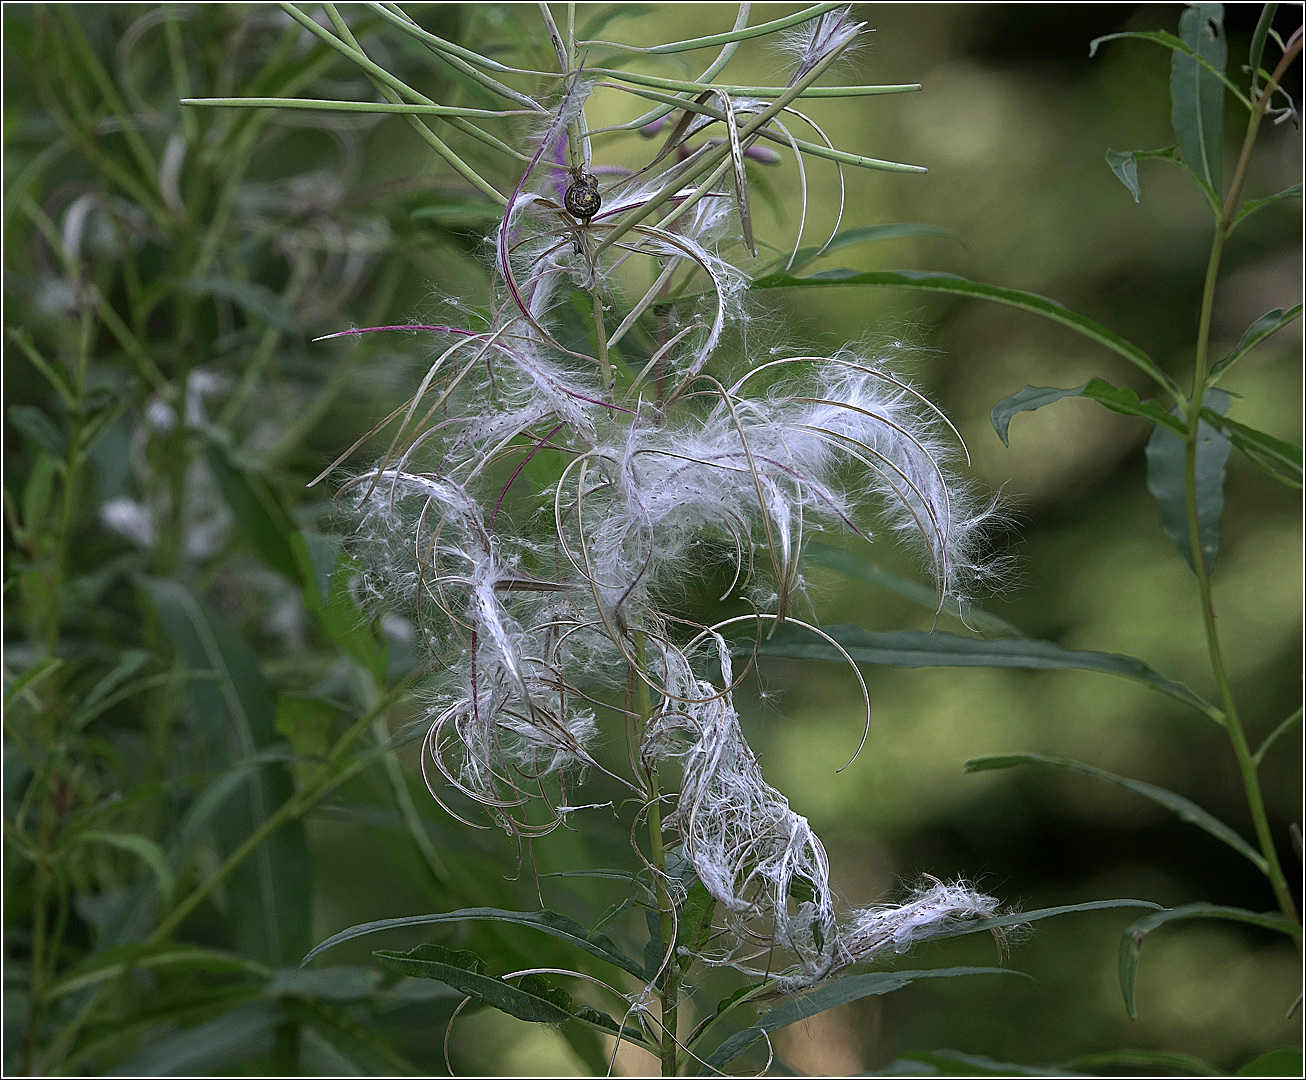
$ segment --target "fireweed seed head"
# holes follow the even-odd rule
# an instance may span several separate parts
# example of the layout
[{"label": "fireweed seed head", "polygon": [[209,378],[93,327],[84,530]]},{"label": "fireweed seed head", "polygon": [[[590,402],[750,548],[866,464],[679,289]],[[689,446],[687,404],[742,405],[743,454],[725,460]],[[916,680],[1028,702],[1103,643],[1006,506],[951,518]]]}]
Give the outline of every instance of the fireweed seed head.
[{"label": "fireweed seed head", "polygon": [[849,8],[840,8],[799,24],[793,29],[784,33],[778,41],[778,48],[791,59],[790,85],[794,85],[827,57],[845,52],[852,46],[867,24],[852,21]]}]

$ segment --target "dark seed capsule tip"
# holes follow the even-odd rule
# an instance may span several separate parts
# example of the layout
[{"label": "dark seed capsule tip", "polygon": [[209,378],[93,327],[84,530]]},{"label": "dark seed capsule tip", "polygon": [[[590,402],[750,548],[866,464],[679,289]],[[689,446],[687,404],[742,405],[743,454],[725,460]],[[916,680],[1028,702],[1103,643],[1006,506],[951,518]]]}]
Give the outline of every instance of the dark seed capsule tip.
[{"label": "dark seed capsule tip", "polygon": [[581,221],[587,224],[601,208],[602,202],[595,178],[589,174],[581,174],[567,189],[564,196],[564,204],[568,212]]}]

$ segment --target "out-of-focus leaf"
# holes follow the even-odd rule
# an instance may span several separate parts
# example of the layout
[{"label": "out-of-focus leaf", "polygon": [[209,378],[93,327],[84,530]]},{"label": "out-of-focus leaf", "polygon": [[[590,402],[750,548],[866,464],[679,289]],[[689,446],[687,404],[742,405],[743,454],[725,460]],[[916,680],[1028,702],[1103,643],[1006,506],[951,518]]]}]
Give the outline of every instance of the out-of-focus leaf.
[{"label": "out-of-focus leaf", "polygon": [[1032,411],[1069,397],[1083,397],[1094,401],[1115,412],[1125,415],[1140,417],[1169,428],[1182,437],[1185,430],[1180,420],[1153,401],[1141,401],[1137,393],[1129,387],[1119,388],[1096,378],[1079,387],[1071,389],[1048,388],[1028,386],[997,403],[991,411],[991,423],[1004,444],[1008,446],[1008,430],[1011,419],[1017,412]]},{"label": "out-of-focus leaf", "polygon": [[30,666],[10,682],[5,689],[4,698],[5,709],[9,707],[23,691],[32,688],[61,667],[65,661],[58,657],[47,657]]},{"label": "out-of-focus leaf", "polygon": [[296,757],[295,770],[301,784],[308,784],[318,778],[326,765],[325,759],[331,748],[337,709],[329,703],[317,698],[282,693],[277,696],[276,730],[287,738]]},{"label": "out-of-focus leaf", "polygon": [[1158,786],[1120,776],[1074,760],[1027,753],[1018,753],[977,758],[966,762],[965,768],[968,773],[1000,769],[1027,764],[1041,765],[1080,772],[1116,784],[1166,808],[1183,820],[1202,829],[1237,851],[1254,864],[1262,873],[1266,872],[1267,866],[1264,856],[1228,825],[1185,797]]},{"label": "out-of-focus leaf", "polygon": [[1286,311],[1277,308],[1260,317],[1249,327],[1236,347],[1212,367],[1209,377],[1213,380],[1219,376],[1231,365],[1262,342],[1284,327],[1302,316],[1303,304]]},{"label": "out-of-focus leaf", "polygon": [[1303,453],[1301,447],[1276,438],[1266,433],[1229,419],[1212,410],[1203,408],[1203,421],[1216,429],[1256,465],[1272,477],[1288,486],[1300,489],[1303,475]]},{"label": "out-of-focus leaf", "polygon": [[[168,579],[143,579],[142,586],[152,602],[168,635],[177,643],[191,668],[215,673],[214,681],[188,680],[188,691],[198,723],[216,760],[231,769],[267,750],[277,742],[275,697],[250,647],[181,582]],[[274,832],[231,877],[229,893],[245,953],[278,964],[294,964],[308,947],[310,871],[302,822],[291,822]],[[245,800],[224,802],[217,829],[227,845],[236,846],[293,794],[289,771],[275,766],[249,773]]]},{"label": "out-of-focus leaf", "polygon": [[1303,1075],[1303,1054],[1300,1049],[1283,1048],[1270,1051],[1262,1054],[1236,1071],[1235,1076],[1268,1077],[1299,1077]]},{"label": "out-of-focus leaf", "polygon": [[1249,201],[1241,206],[1235,215],[1231,223],[1230,232],[1249,217],[1260,210],[1286,199],[1301,198],[1303,194],[1303,185],[1299,183],[1269,196]]},{"label": "out-of-focus leaf", "polygon": [[[1186,467],[1186,442],[1167,428],[1158,426],[1153,431],[1146,446],[1147,486],[1157,503],[1162,527],[1195,573],[1195,563],[1190,541],[1185,477]],[[1212,571],[1218,555],[1220,521],[1224,504],[1224,482],[1231,445],[1229,440],[1202,418],[1199,428],[1196,451],[1195,489],[1200,541],[1207,574]],[[1213,412],[1222,415],[1229,403],[1229,395],[1218,388],[1212,388],[1205,394]]]},{"label": "out-of-focus leaf", "polygon": [[1126,930],[1122,937],[1119,952],[1119,977],[1122,994],[1129,1016],[1136,1019],[1135,984],[1142,942],[1146,934],[1169,922],[1197,918],[1225,920],[1245,923],[1280,932],[1292,936],[1300,936],[1300,928],[1278,912],[1258,913],[1243,909],[1200,902],[1156,912],[1137,921]]},{"label": "out-of-focus leaf", "polygon": [[[1137,658],[1115,654],[1062,648],[1050,642],[1027,639],[975,639],[943,632],[908,631],[877,633],[852,624],[821,628],[837,640],[857,663],[913,668],[943,666],[1016,668],[1036,670],[1073,669],[1096,671],[1126,678],[1152,687],[1222,723],[1222,712],[1182,684],[1163,678]],[[761,654],[794,659],[815,659],[842,663],[846,661],[833,646],[797,627],[785,625],[759,645]],[[739,637],[730,643],[736,655],[752,653],[757,646],[754,638]]]},{"label": "out-of-focus leaf", "polygon": [[483,907],[462,909],[457,911],[387,919],[355,925],[330,937],[309,951],[301,963],[305,965],[325,951],[345,941],[386,929],[465,921],[493,921],[517,924],[532,927],[559,939],[571,942],[597,958],[637,976],[643,976],[642,966],[632,958],[625,956],[607,936],[597,931],[588,931],[569,918],[552,911],[522,912]]},{"label": "out-of-focus leaf", "polygon": [[695,880],[684,900],[679,913],[677,940],[677,961],[683,971],[689,968],[710,937],[716,902],[701,881]]},{"label": "out-of-focus leaf", "polygon": [[1008,969],[976,967],[954,967],[928,970],[862,973],[829,980],[807,994],[786,999],[751,1026],[726,1038],[707,1058],[698,1075],[709,1075],[728,1064],[769,1033],[846,1003],[893,992],[920,980],[978,975],[1016,975],[1028,979],[1023,973]]},{"label": "out-of-focus leaf", "polygon": [[368,997],[378,985],[380,977],[374,969],[354,966],[340,966],[320,969],[289,968],[276,971],[266,985],[264,992],[272,996],[301,995],[341,1001],[359,1000]]},{"label": "out-of-focus leaf", "polygon": [[[1222,161],[1224,98],[1223,76],[1227,59],[1227,45],[1223,28],[1223,4],[1205,3],[1186,8],[1179,17],[1179,36],[1191,52],[1173,51],[1171,73],[1172,125],[1185,161],[1218,198],[1222,193]],[[1207,61],[1207,66],[1199,63],[1198,56]]]},{"label": "out-of-focus leaf", "polygon": [[200,278],[174,279],[172,283],[178,289],[196,295],[225,299],[234,302],[248,313],[256,316],[282,331],[295,332],[296,326],[292,311],[282,298],[266,286],[256,283],[239,282],[224,276],[209,276]]},{"label": "out-of-focus leaf", "polygon": [[1063,1068],[1098,1070],[1121,1066],[1142,1066],[1154,1069],[1158,1068],[1201,1076],[1221,1076],[1220,1072],[1209,1064],[1197,1058],[1181,1053],[1128,1049],[1081,1055],[1062,1063]]},{"label": "out-of-focus leaf", "polygon": [[290,541],[297,531],[273,490],[259,477],[240,468],[233,458],[228,447],[216,439],[211,439],[205,447],[206,460],[232,511],[238,531],[254,551],[276,570],[302,589],[305,584],[301,563]]},{"label": "out-of-focus leaf", "polygon": [[1018,1076],[1080,1077],[1090,1075],[1048,1066],[1027,1066],[999,1061],[985,1056],[944,1049],[933,1051],[908,1051],[884,1069],[874,1073],[860,1074],[876,1076]]},{"label": "out-of-focus leaf", "polygon": [[244,957],[194,945],[166,946],[156,952],[142,953],[141,946],[131,944],[116,946],[96,954],[67,973],[47,989],[48,998],[53,999],[97,985],[121,973],[124,963],[136,968],[160,971],[174,968],[189,971],[226,975],[239,974],[265,977],[268,971],[264,966]]},{"label": "out-of-focus leaf", "polygon": [[[852,552],[811,541],[804,549],[808,561],[891,592],[932,611],[938,608],[938,593],[929,586],[903,577],[877,564],[864,559]],[[1016,637],[1022,636],[1022,632],[1012,624],[999,616],[971,604],[959,604],[952,596],[944,600],[943,611],[969,626],[977,627]]]},{"label": "out-of-focus leaf", "polygon": [[906,271],[864,272],[840,269],[800,277],[779,273],[769,274],[754,281],[751,287],[757,289],[798,287],[873,286],[929,291],[989,300],[1018,308],[1062,324],[1118,354],[1145,372],[1168,390],[1177,400],[1183,398],[1179,387],[1144,351],[1097,322],[1067,308],[1058,302],[1037,294],[985,284],[947,273]]},{"label": "out-of-focus leaf", "polygon": [[45,531],[47,517],[52,499],[55,480],[63,464],[46,452],[38,455],[23,487],[22,500],[22,523],[25,543],[36,547],[39,535]]},{"label": "out-of-focus leaf", "polygon": [[397,1052],[378,1032],[358,1022],[340,1008],[322,1000],[325,995],[316,995],[309,997],[294,997],[282,1004],[289,1016],[299,1021],[323,1039],[352,1069],[355,1075],[384,1075],[421,1076],[423,1072]]},{"label": "out-of-focus leaf", "polygon": [[94,685],[82,699],[69,722],[69,726],[75,730],[80,729],[96,711],[96,707],[124,681],[129,678],[151,658],[147,652],[137,649],[128,649],[123,652],[119,663]]},{"label": "out-of-focus leaf", "polygon": [[232,1066],[268,1052],[272,1047],[275,1028],[284,1018],[275,1000],[257,1000],[242,1004],[212,1020],[174,1033],[148,1045],[144,1050],[107,1075],[133,1077],[183,1075],[221,1075],[230,1071]]},{"label": "out-of-focus leaf", "polygon": [[1265,43],[1279,5],[1275,3],[1264,3],[1249,48],[1249,65],[1251,73],[1251,88],[1253,97],[1258,96],[1260,89],[1260,67]]},{"label": "out-of-focus leaf", "polygon": [[80,843],[105,844],[133,854],[144,861],[157,878],[160,893],[165,904],[170,900],[175,880],[163,850],[155,841],[143,834],[86,830],[77,835]]},{"label": "out-of-focus leaf", "polygon": [[921,223],[888,223],[849,229],[839,232],[823,247],[811,246],[800,248],[788,269],[791,274],[819,258],[853,246],[912,236],[925,236],[949,239],[965,245],[963,239],[955,233],[942,227]]},{"label": "out-of-focus leaf", "polygon": [[27,437],[39,448],[43,450],[56,460],[61,460],[67,456],[67,435],[46,412],[34,406],[22,405],[10,405],[8,412],[10,424]]}]

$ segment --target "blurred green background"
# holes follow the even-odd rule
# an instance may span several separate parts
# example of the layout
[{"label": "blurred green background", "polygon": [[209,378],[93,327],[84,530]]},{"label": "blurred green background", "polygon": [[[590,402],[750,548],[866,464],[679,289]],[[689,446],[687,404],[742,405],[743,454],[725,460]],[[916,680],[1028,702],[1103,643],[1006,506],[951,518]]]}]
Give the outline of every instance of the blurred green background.
[{"label": "blurred green background", "polygon": [[[154,838],[183,886],[209,874],[230,846],[221,830],[182,853],[172,847],[203,783],[230,766],[194,732],[198,679],[186,676],[147,578],[181,582],[244,641],[282,704],[297,695],[341,702],[323,723],[337,732],[416,662],[401,618],[366,636],[377,679],[305,605],[301,589],[268,562],[214,456],[312,535],[333,535],[330,489],[305,485],[414,390],[431,354],[408,334],[312,344],[312,337],[352,326],[455,319],[486,300],[486,206],[396,118],[178,109],[178,97],[271,93],[366,99],[372,88],[267,5],[33,7],[4,5],[6,682],[49,652],[48,566],[66,562],[54,633],[63,668],[6,708],[5,1067],[36,1062],[87,1000],[71,992],[31,1018],[34,889],[65,924],[56,975],[117,941],[141,940],[158,912],[137,902],[151,859],[121,843],[84,846],[45,870],[13,834],[30,811],[39,848],[70,819],[155,783],[112,827]],[[1186,385],[1212,225],[1198,194],[1178,168],[1142,161],[1140,205],[1109,171],[1105,152],[1169,144],[1169,54],[1149,42],[1110,42],[1090,61],[1088,42],[1116,30],[1175,29],[1179,5],[863,5],[855,9],[874,31],[838,77],[851,82],[923,83],[921,93],[809,104],[838,147],[929,167],[924,177],[849,171],[843,226],[926,221],[961,238],[910,237],[838,252],[821,267],[940,270],[1053,297],[1137,342]],[[869,670],[875,720],[861,757],[836,776],[859,738],[859,695],[845,670],[770,660],[740,697],[765,774],[826,841],[836,886],[851,904],[891,900],[923,873],[972,879],[1005,902],[1031,908],[1114,897],[1272,909],[1270,889],[1227,848],[1131,794],[1085,777],[1029,770],[965,776],[968,757],[1022,750],[1068,757],[1176,790],[1250,835],[1236,768],[1222,732],[1167,699],[1102,675],[957,669]],[[1214,694],[1192,576],[1160,528],[1144,476],[1145,425],[1075,399],[1014,418],[1008,450],[992,432],[988,410],[1024,385],[1073,387],[1096,375],[1152,396],[1135,369],[1062,328],[996,305],[884,289],[760,293],[756,320],[798,350],[859,340],[908,342],[911,372],[966,436],[979,480],[1004,494],[1015,522],[996,542],[1019,561],[1013,586],[980,602],[1030,635],[1071,647],[1129,654],[1207,696]],[[1143,951],[1136,1022],[1126,1017],[1116,980],[1116,946],[1131,913],[1106,911],[1039,923],[1007,961],[1036,980],[943,980],[826,1013],[777,1036],[777,1058],[804,1074],[882,1069],[906,1050],[948,1048],[1034,1065],[1125,1046],[1192,1054],[1227,1070],[1274,1046],[1299,1045],[1300,958],[1282,938],[1229,923],[1193,923],[1157,932]],[[544,902],[588,922],[621,896],[619,885],[534,876],[586,866],[632,866],[623,825],[603,812],[520,853],[505,836],[461,829],[424,792],[412,744],[341,786],[289,839],[302,936],[311,945],[352,923],[483,903],[528,910]],[[432,987],[374,987],[317,998],[264,990],[242,997],[240,976],[194,968],[142,975],[80,1025],[65,1063],[79,1071],[283,1071],[398,1070],[378,1046],[395,1048],[422,1072],[442,1073],[444,1025],[458,999]],[[1234,455],[1229,467],[1215,600],[1228,663],[1253,746],[1301,702],[1301,500]],[[1260,314],[1301,300],[1301,205],[1289,199],[1251,219],[1229,245],[1214,315],[1214,349],[1226,352]],[[482,1011],[459,1020],[450,1052],[460,1072],[565,1074],[580,1068],[577,1045],[556,1033]],[[1239,420],[1297,442],[1302,427],[1301,329],[1294,324],[1250,356],[1225,380]],[[453,41],[550,66],[533,5],[409,5],[423,24]],[[814,568],[809,575],[816,618],[884,630],[931,627],[931,615],[887,592]],[[599,36],[650,43],[730,28],[731,5],[580,5],[581,24],[613,14]],[[570,963],[560,947],[523,934],[474,929],[368,937],[331,953],[335,963],[371,968],[370,950],[433,940],[482,943],[507,965]],[[439,102],[477,104],[474,92],[418,48],[344,6],[375,56]],[[1296,732],[1265,763],[1262,782],[1291,881],[1300,879],[1287,828],[1301,819],[1301,740]],[[789,153],[784,164],[758,169],[754,216],[760,240],[791,246],[802,197]],[[33,481],[87,424],[103,422],[67,520],[44,508]],[[71,732],[57,721],[133,648],[158,681]],[[1301,131],[1285,124],[1264,127],[1247,194],[1265,195],[1300,181]],[[200,904],[175,938],[241,952],[235,888]],[[87,357],[85,409],[62,407],[29,358]],[[837,179],[827,162],[813,162],[805,243],[817,243],[835,223]],[[910,967],[995,963],[992,941],[971,938],[918,949]],[[746,42],[726,75],[771,84],[780,65],[772,49]],[[1230,5],[1226,18],[1234,80],[1260,6]],[[591,127],[636,116],[640,102],[600,91],[588,108]],[[450,140],[510,189],[512,165],[452,133]],[[613,139],[608,163],[637,163],[655,143]],[[873,558],[919,578],[901,554],[885,546]],[[244,1040],[219,1024],[248,1009]],[[1301,12],[1285,5],[1279,16],[1286,37]],[[752,23],[792,10],[758,4]],[[643,70],[682,75],[676,59]],[[1231,110],[1225,147],[1242,139]],[[618,1072],[645,1067],[623,1051]]]}]

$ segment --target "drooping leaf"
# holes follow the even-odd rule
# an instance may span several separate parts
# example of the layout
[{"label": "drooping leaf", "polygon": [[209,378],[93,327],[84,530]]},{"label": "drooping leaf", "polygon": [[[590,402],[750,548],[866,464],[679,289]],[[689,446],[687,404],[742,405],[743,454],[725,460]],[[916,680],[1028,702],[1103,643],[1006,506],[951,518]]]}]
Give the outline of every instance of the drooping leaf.
[{"label": "drooping leaf", "polygon": [[[1173,53],[1171,75],[1172,125],[1185,161],[1218,198],[1222,193],[1222,163],[1224,96],[1223,74],[1226,66],[1227,46],[1223,28],[1223,4],[1197,4],[1184,10],[1179,19],[1179,35],[1192,54],[1177,50]],[[1205,59],[1209,66],[1198,63],[1198,57]]]},{"label": "drooping leaf", "polygon": [[1181,819],[1202,829],[1237,851],[1254,864],[1263,874],[1266,870],[1265,857],[1228,825],[1188,799],[1166,789],[1140,781],[1129,779],[1074,760],[1027,753],[1019,753],[984,757],[967,761],[965,767],[968,773],[999,769],[1028,764],[1040,765],[1080,772],[1121,786],[1168,809]]},{"label": "drooping leaf", "polygon": [[[882,566],[862,558],[855,553],[812,541],[804,547],[806,557],[810,562],[893,593],[932,611],[938,609],[938,595],[933,587],[905,578]],[[944,602],[943,611],[968,625],[1015,637],[1023,636],[1019,628],[997,615],[975,605],[958,603],[949,596]]]},{"label": "drooping leaf", "polygon": [[955,967],[929,970],[863,973],[829,980],[809,993],[788,998],[748,1028],[729,1037],[707,1056],[698,1075],[710,1075],[712,1070],[723,1068],[769,1033],[841,1005],[864,998],[893,992],[920,980],[978,975],[1015,975],[1026,978],[1023,973],[1004,968]]},{"label": "drooping leaf", "polygon": [[1045,919],[1063,915],[1121,908],[1144,908],[1159,912],[1163,908],[1155,902],[1131,899],[1112,899],[1017,912],[980,919],[968,920],[931,935],[932,940],[963,936],[1003,929],[1013,926],[1021,926]]},{"label": "drooping leaf", "polygon": [[331,936],[306,954],[300,964],[305,965],[325,951],[345,941],[372,933],[394,928],[464,921],[497,921],[528,926],[576,945],[597,958],[637,976],[643,977],[643,968],[637,961],[623,954],[607,936],[597,931],[588,931],[569,918],[553,911],[522,912],[483,907],[462,909],[457,911],[380,920],[356,925]]},{"label": "drooping leaf", "polygon": [[[188,679],[186,692],[215,766],[232,769],[277,745],[275,697],[251,648],[181,581],[155,578],[140,582],[169,637],[176,643],[191,669],[214,674],[212,679]],[[245,953],[282,965],[294,963],[307,950],[310,879],[307,844],[302,822],[291,821],[272,834],[230,878],[229,896]],[[235,847],[292,796],[292,781],[288,769],[274,765],[248,774],[244,799],[218,802],[217,831],[225,845]]]},{"label": "drooping leaf", "polygon": [[1178,400],[1183,399],[1179,387],[1144,351],[1101,324],[1067,308],[1058,302],[1037,294],[985,284],[947,273],[906,271],[863,272],[841,269],[800,277],[781,273],[769,274],[754,281],[751,287],[757,289],[800,287],[871,286],[931,291],[990,300],[1018,308],[1062,324],[1118,354],[1145,372],[1168,390]]},{"label": "drooping leaf", "polygon": [[[1157,503],[1162,527],[1194,572],[1195,563],[1190,541],[1186,487],[1186,441],[1165,427],[1157,426],[1146,445],[1147,485]],[[1202,418],[1197,438],[1195,468],[1195,493],[1200,542],[1207,574],[1212,571],[1218,555],[1220,521],[1224,504],[1224,482],[1231,445],[1230,440]],[[1222,415],[1229,403],[1228,393],[1213,387],[1205,395],[1212,411]]]},{"label": "drooping leaf", "polygon": [[[1077,669],[1108,673],[1147,685],[1198,710],[1218,722],[1223,722],[1220,710],[1183,685],[1161,677],[1140,660],[1122,655],[1062,648],[1050,642],[1026,639],[972,639],[944,632],[903,631],[879,634],[851,624],[823,628],[846,649],[855,662],[909,668],[942,666],[1018,668],[1034,670]],[[813,659],[845,663],[839,652],[826,642],[798,628],[786,624],[761,643],[760,653],[793,659]],[[757,645],[754,639],[740,637],[731,643],[737,655],[751,653]]]},{"label": "drooping leaf", "polygon": [[789,267],[789,272],[792,273],[808,265],[816,259],[853,246],[912,236],[925,236],[948,239],[964,244],[960,236],[943,227],[920,223],[887,223],[843,230],[834,235],[825,246],[811,246],[800,248]]},{"label": "drooping leaf", "polygon": [[1128,387],[1118,388],[1096,377],[1080,387],[1070,389],[1048,388],[1028,386],[997,403],[991,411],[991,423],[1004,444],[1008,446],[1008,430],[1011,419],[1017,412],[1032,411],[1069,397],[1082,397],[1094,401],[1115,412],[1125,415],[1140,417],[1169,428],[1182,437],[1184,430],[1182,422],[1155,402],[1140,400],[1137,392]]},{"label": "drooping leaf", "polygon": [[1123,933],[1119,951],[1119,977],[1122,994],[1129,1016],[1136,1019],[1135,984],[1142,942],[1146,934],[1167,923],[1180,920],[1199,918],[1234,921],[1249,924],[1295,936],[1300,935],[1300,928],[1279,912],[1257,913],[1244,909],[1199,902],[1175,908],[1158,911],[1135,922]]},{"label": "drooping leaf", "polygon": [[1180,164],[1177,154],[1178,147],[1173,145],[1152,151],[1128,151],[1120,152],[1108,149],[1106,159],[1108,165],[1134,197],[1136,204],[1142,200],[1137,174],[1137,161],[1144,159],[1158,159]]},{"label": "drooping leaf", "polygon": [[1303,310],[1303,304],[1286,311],[1277,308],[1260,317],[1250,326],[1234,349],[1211,368],[1210,377],[1212,381],[1220,375],[1231,365],[1279,330],[1301,317]]},{"label": "drooping leaf", "polygon": [[1253,98],[1259,95],[1260,88],[1260,67],[1265,43],[1279,5],[1275,3],[1265,3],[1253,33],[1249,49],[1249,65],[1251,73],[1251,89]]}]

